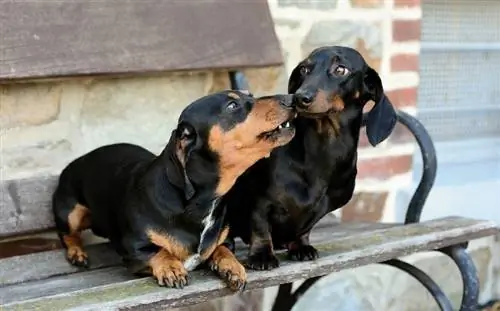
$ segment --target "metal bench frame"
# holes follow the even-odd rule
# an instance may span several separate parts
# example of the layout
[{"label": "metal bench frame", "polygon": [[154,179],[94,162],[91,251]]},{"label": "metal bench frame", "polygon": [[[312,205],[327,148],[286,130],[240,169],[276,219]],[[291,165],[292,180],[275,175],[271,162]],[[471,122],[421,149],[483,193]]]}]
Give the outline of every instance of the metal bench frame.
[{"label": "metal bench frame", "polygon": [[[421,151],[423,166],[423,172],[417,188],[411,199],[406,213],[405,224],[419,223],[424,205],[436,179],[437,165],[436,152],[432,139],[420,121],[403,111],[397,111],[398,122],[404,125],[413,135]],[[463,283],[463,294],[459,311],[476,311],[478,306],[479,288],[479,281],[476,268],[472,259],[466,250],[468,243],[463,243],[436,250],[448,256],[457,264]],[[398,259],[392,259],[380,263],[400,269],[411,275],[423,285],[435,299],[441,311],[454,311],[451,301],[431,277],[417,267]],[[292,283],[281,284],[271,311],[287,311],[291,310],[300,297],[323,276],[318,276],[306,280],[292,293]],[[243,73],[238,71],[231,71],[229,77],[232,89],[250,89]],[[363,127],[366,123],[366,113],[363,119]]]}]

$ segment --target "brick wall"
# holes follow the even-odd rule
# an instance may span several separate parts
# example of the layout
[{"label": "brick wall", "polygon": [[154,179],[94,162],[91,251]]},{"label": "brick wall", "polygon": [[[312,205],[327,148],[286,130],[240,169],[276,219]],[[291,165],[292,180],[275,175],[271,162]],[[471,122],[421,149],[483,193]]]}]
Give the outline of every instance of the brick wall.
[{"label": "brick wall", "polygon": [[[281,42],[286,61],[286,68],[288,72],[314,48],[326,45],[346,45],[359,49],[370,65],[380,73],[388,96],[396,107],[413,114],[416,112],[417,89],[419,80],[418,70],[420,26],[421,16],[420,0],[268,0],[276,25],[276,30]],[[396,210],[405,207],[395,207],[395,197],[399,189],[409,186],[411,179],[412,157],[414,149],[413,141],[404,127],[398,125],[389,139],[375,148],[370,146],[363,131],[360,143],[360,150],[358,166],[359,174],[355,196],[351,201],[339,214],[345,220],[393,221],[396,217]]]}]

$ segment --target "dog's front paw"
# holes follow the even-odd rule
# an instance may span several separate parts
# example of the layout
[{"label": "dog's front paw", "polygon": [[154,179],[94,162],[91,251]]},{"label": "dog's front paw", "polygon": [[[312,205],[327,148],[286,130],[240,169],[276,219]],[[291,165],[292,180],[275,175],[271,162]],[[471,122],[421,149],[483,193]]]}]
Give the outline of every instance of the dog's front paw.
[{"label": "dog's front paw", "polygon": [[68,261],[73,265],[77,267],[86,268],[90,267],[89,266],[89,261],[87,253],[80,247],[78,246],[71,246],[73,247],[68,247],[66,255]]},{"label": "dog's front paw", "polygon": [[236,258],[232,257],[217,257],[210,262],[210,266],[211,270],[215,271],[219,276],[225,280],[231,290],[236,291],[243,291],[246,285],[247,277],[246,271],[242,264],[238,262]]},{"label": "dog's front paw", "polygon": [[257,251],[253,252],[248,256],[247,265],[250,269],[257,270],[268,270],[273,269],[279,266],[279,261],[273,252],[274,251],[264,248],[262,248]]},{"label": "dog's front paw", "polygon": [[313,246],[306,244],[296,244],[294,243],[289,247],[288,252],[288,258],[291,259],[302,261],[307,260],[313,260],[318,258],[319,257],[318,252]]},{"label": "dog's front paw", "polygon": [[160,264],[156,265],[152,267],[152,273],[154,277],[157,281],[160,286],[164,286],[174,288],[182,288],[188,284],[188,273],[181,262],[176,260],[166,260]]}]

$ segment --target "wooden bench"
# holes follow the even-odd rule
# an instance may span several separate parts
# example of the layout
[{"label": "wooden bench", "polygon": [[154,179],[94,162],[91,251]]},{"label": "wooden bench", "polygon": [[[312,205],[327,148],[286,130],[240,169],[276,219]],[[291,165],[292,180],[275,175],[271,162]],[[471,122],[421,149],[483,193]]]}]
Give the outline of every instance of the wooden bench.
[{"label": "wooden bench", "polygon": [[[279,45],[265,0],[202,1],[195,4],[185,1],[72,1],[27,1],[16,0],[0,3],[0,29],[5,32],[0,45],[0,83],[14,83],[27,80],[60,78],[90,75],[134,75],[170,71],[220,69],[232,70],[229,78],[234,89],[248,88],[245,78],[239,70],[243,68],[278,65],[282,63]],[[331,215],[326,217],[313,229],[311,241],[320,250],[320,258],[313,262],[291,262],[284,259],[280,267],[271,271],[250,272],[247,290],[280,285],[273,311],[290,310],[299,297],[322,276],[344,269],[375,263],[387,264],[403,270],[417,278],[433,295],[442,310],[452,310],[450,302],[430,277],[415,267],[395,258],[419,252],[435,250],[449,255],[459,267],[464,283],[464,293],[461,310],[476,310],[479,289],[475,267],[465,249],[468,241],[498,233],[498,229],[493,222],[456,217],[419,222],[421,212],[436,176],[436,158],[432,141],[421,124],[408,114],[399,111],[399,120],[414,134],[421,149],[424,162],[423,176],[409,206],[405,224],[341,223]],[[107,243],[99,243],[88,248],[92,261],[90,270],[80,270],[67,263],[61,249],[33,253],[0,259],[0,310],[117,310],[153,310],[191,305],[232,294],[220,280],[207,271],[195,271],[190,285],[182,290],[161,288],[150,278],[135,278],[129,275]],[[57,176],[51,176],[36,182],[26,179],[0,181],[2,204],[10,200],[18,212],[15,224],[0,218],[0,237],[4,238],[42,231],[55,236],[50,230],[53,225],[50,210],[50,198]],[[243,260],[248,247],[239,243],[237,253]],[[292,282],[307,279],[298,289],[292,292]],[[239,21],[227,24],[227,16],[236,15]],[[13,194],[13,183],[19,190]]]}]

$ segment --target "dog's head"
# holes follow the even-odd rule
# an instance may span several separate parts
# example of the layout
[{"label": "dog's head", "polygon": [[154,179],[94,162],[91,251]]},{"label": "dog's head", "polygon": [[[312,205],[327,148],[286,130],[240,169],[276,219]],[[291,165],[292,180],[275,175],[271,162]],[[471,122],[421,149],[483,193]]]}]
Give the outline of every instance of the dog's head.
[{"label": "dog's head", "polygon": [[187,199],[191,198],[198,189],[205,188],[212,186],[216,196],[222,196],[229,190],[240,175],[258,160],[269,155],[272,150],[287,143],[293,138],[295,131],[290,122],[296,115],[293,105],[294,95],[279,95],[256,98],[244,91],[224,91],[203,97],[195,101],[185,108],[180,117],[177,128],[173,131],[169,145],[170,154],[173,159],[172,163],[176,163],[177,169],[171,168],[171,173],[167,173],[170,182],[183,189]]},{"label": "dog's head", "polygon": [[368,66],[361,54],[352,48],[336,46],[317,48],[293,70],[289,81],[288,92],[296,95],[298,114],[305,117],[316,117],[326,114],[334,113],[350,115],[361,115],[364,104],[370,100],[375,102],[373,109],[369,112],[367,124],[367,135],[370,143],[374,146],[378,144],[389,136],[395,126],[397,118],[395,110],[385,95],[381,80],[377,72]]}]

